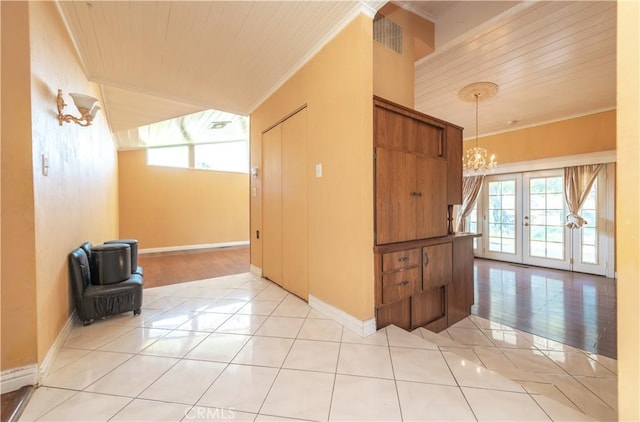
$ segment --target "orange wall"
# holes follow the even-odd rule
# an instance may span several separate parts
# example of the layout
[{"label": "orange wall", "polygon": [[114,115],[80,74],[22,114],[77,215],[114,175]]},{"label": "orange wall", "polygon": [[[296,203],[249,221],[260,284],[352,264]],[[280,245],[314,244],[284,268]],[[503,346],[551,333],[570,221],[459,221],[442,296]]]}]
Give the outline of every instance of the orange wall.
[{"label": "orange wall", "polygon": [[[373,317],[374,304],[373,283],[373,240],[372,97],[373,93],[372,46],[372,20],[360,14],[350,23],[297,73],[251,114],[251,166],[261,168],[261,140],[263,132],[300,107],[307,103],[307,117],[308,157],[306,164],[308,175],[308,210],[309,294],[362,320]],[[259,177],[252,181],[252,188],[256,188],[256,195],[251,202],[251,263],[259,268],[262,264],[262,244],[255,231],[261,229],[261,186]],[[316,162],[323,164],[323,178],[316,178],[314,170]]]},{"label": "orange wall", "polygon": [[[70,251],[86,240],[97,243],[118,237],[117,157],[107,121],[103,113],[99,113],[91,127],[82,127],[69,122],[60,127],[55,115],[55,97],[59,88],[66,95],[70,92],[78,92],[100,98],[99,85],[88,81],[78,60],[74,48],[53,2],[29,2],[31,48],[31,89],[32,155],[36,248],[36,276],[38,336],[38,362],[42,361],[74,308],[69,299],[67,256]],[[47,155],[49,163],[49,176],[43,176],[41,170],[41,155]],[[65,113],[76,113],[74,106],[68,106]],[[66,102],[73,103],[67,95]]]},{"label": "orange wall", "polygon": [[29,20],[27,3],[1,2],[2,16],[1,26],[2,36],[1,52],[3,65],[1,74],[2,96],[1,120],[2,168],[1,192],[2,200],[1,219],[2,223],[1,286],[0,292],[2,321],[1,332],[1,370],[35,363],[37,358],[35,239],[33,180],[31,161],[30,93]]},{"label": "orange wall", "polygon": [[402,54],[396,52],[378,42],[373,42],[373,90],[374,94],[410,108],[414,108],[414,95],[415,61],[433,52],[435,27],[433,23],[403,9],[393,4],[389,3],[382,8],[379,13],[401,26],[403,30],[403,47]]},{"label": "orange wall", "polygon": [[[479,146],[486,148],[490,153],[494,153],[499,164],[509,163],[556,157],[567,156],[595,152],[616,150],[616,111],[614,110],[523,129],[479,138]],[[464,145],[465,150],[475,145],[475,140],[465,140]]]},{"label": "orange wall", "polygon": [[146,165],[146,150],[119,151],[120,235],[124,238],[138,238],[140,248],[151,248],[247,241],[249,236],[249,176],[245,174],[151,166]]},{"label": "orange wall", "polygon": [[[2,370],[42,362],[72,312],[68,279],[67,254],[84,240],[99,242],[117,236],[117,164],[115,150],[104,115],[99,114],[92,126],[85,128],[72,124],[58,125],[55,101],[58,87],[65,92],[79,92],[100,97],[99,88],[85,77],[65,28],[53,2],[2,2],[3,55],[7,54],[2,73],[4,91],[2,101],[11,101],[10,107],[3,107],[2,141],[3,145],[2,188],[3,203],[2,260]],[[41,170],[41,155],[49,158],[49,174],[44,176]],[[71,105],[67,112],[76,112]]]},{"label": "orange wall", "polygon": [[618,96],[617,101],[618,116],[617,127],[617,208],[616,212],[617,270],[618,278],[617,283],[618,393],[618,416],[620,421],[639,421],[640,417],[640,327],[640,226],[638,219],[640,212],[640,197],[639,193],[640,171],[640,85],[639,81],[640,69],[640,3],[636,1],[618,1],[617,52],[618,56],[617,75]]}]

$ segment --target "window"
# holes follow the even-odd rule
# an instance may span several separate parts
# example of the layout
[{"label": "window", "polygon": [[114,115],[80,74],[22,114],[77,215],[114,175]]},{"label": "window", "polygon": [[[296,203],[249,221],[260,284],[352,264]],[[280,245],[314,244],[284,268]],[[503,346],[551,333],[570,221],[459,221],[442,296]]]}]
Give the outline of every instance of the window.
[{"label": "window", "polygon": [[248,146],[246,141],[238,141],[234,142],[215,143],[198,145],[194,145],[194,167],[198,169],[207,169],[220,171],[237,172],[247,173],[249,165],[249,155]]},{"label": "window", "polygon": [[189,168],[189,146],[185,145],[181,146],[150,148],[147,149],[147,164],[149,165],[173,167],[184,168]]},{"label": "window", "polygon": [[248,173],[249,161],[249,156],[248,141],[239,141],[203,144],[148,148],[147,151],[147,165],[183,168],[190,168],[211,170],[229,172]]}]

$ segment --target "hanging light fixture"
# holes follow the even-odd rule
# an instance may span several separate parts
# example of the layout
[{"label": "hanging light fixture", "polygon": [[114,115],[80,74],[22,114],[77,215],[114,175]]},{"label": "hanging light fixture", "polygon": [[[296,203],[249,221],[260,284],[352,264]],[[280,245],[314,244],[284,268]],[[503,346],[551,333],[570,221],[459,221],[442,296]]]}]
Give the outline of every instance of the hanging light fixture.
[{"label": "hanging light fixture", "polygon": [[461,100],[468,102],[475,102],[475,147],[466,150],[463,159],[463,170],[466,174],[475,175],[479,175],[492,172],[497,167],[497,162],[493,153],[489,157],[486,149],[478,146],[479,126],[479,102],[492,97],[498,92],[498,85],[490,82],[477,82],[464,87],[459,91],[458,95]]}]

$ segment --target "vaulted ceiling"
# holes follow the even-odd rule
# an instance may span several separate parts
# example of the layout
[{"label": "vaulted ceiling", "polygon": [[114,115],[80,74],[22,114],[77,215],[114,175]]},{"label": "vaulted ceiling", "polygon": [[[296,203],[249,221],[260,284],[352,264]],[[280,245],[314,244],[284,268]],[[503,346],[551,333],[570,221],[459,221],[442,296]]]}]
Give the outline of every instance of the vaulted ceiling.
[{"label": "vaulted ceiling", "polygon": [[[247,115],[322,47],[334,34],[361,11],[376,11],[385,1],[162,1],[57,1],[58,6],[77,49],[80,60],[89,79],[101,84],[106,112],[113,132],[117,132],[210,108]],[[500,86],[498,94],[480,105],[481,134],[505,130],[615,108],[615,68],[616,4],[611,1],[488,2],[484,1],[400,1],[404,7],[435,22],[437,51],[416,63],[415,107],[419,110],[466,127],[465,136],[474,136],[474,105],[458,100],[457,92],[472,81],[492,81]]]}]

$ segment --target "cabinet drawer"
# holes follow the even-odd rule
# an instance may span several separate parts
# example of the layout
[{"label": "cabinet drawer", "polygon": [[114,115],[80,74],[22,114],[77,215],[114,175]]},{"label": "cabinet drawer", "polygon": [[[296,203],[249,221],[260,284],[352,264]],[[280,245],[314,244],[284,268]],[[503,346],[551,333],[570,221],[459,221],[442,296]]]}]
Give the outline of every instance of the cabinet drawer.
[{"label": "cabinet drawer", "polygon": [[412,249],[393,253],[387,253],[382,255],[382,271],[385,273],[393,272],[398,270],[420,266],[420,249]]},{"label": "cabinet drawer", "polygon": [[382,275],[382,303],[387,304],[411,296],[412,294],[421,290],[421,271],[420,267],[414,268]]}]

